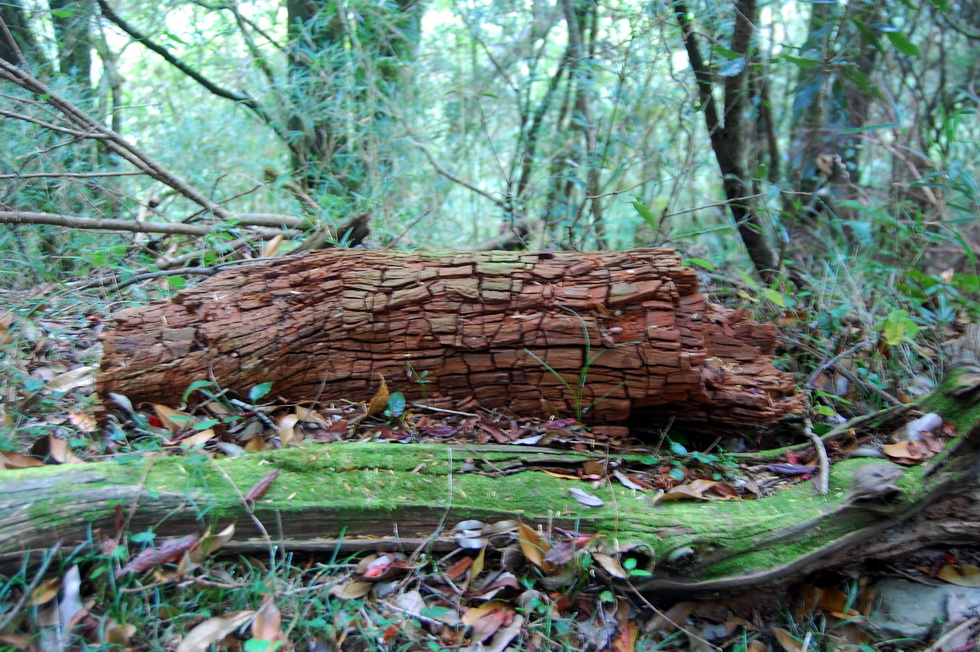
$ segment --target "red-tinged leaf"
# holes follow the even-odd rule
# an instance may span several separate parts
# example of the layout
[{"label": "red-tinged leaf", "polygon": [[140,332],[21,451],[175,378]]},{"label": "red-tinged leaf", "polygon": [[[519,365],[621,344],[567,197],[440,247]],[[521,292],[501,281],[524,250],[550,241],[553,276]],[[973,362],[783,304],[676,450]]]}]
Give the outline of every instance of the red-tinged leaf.
[{"label": "red-tinged leaf", "polygon": [[613,639],[611,648],[613,652],[634,652],[639,633],[639,629],[637,623],[633,621],[629,621],[617,631],[617,636]]},{"label": "red-tinged leaf", "polygon": [[177,539],[173,538],[164,540],[159,547],[146,549],[131,560],[115,574],[117,579],[127,574],[140,574],[163,564],[172,562],[178,559],[195,545],[200,538],[196,535],[190,535]]},{"label": "red-tinged leaf", "polygon": [[566,565],[571,559],[577,549],[573,541],[558,542],[545,554],[543,560],[559,566]]},{"label": "red-tinged leaf", "polygon": [[280,474],[280,470],[277,469],[272,471],[265,476],[251,487],[244,497],[247,502],[254,503],[263,497]]},{"label": "red-tinged leaf", "polygon": [[387,626],[384,631],[382,638],[382,642],[389,646],[394,639],[395,639],[401,629],[394,624]]},{"label": "red-tinged leaf", "polygon": [[449,580],[455,582],[467,572],[473,565],[474,559],[468,556],[464,556],[450,567],[443,572]]},{"label": "red-tinged leaf", "polygon": [[394,562],[394,558],[388,555],[381,555],[373,560],[366,566],[362,572],[363,577],[366,579],[375,579],[383,575]]},{"label": "red-tinged leaf", "polygon": [[461,426],[426,426],[420,430],[424,434],[439,437],[449,437],[456,434],[459,430]]},{"label": "red-tinged leaf", "polygon": [[498,443],[505,444],[510,442],[511,438],[504,433],[500,428],[490,424],[480,423],[479,428]]},{"label": "red-tinged leaf", "polygon": [[553,592],[548,596],[552,601],[554,610],[560,613],[566,612],[572,605],[572,598],[564,593],[558,592]]},{"label": "red-tinged leaf", "polygon": [[474,624],[470,633],[472,640],[481,642],[485,641],[495,634],[500,628],[510,623],[513,619],[513,611],[498,610],[481,618]]},{"label": "red-tinged leaf", "polygon": [[[502,625],[509,624],[516,613],[514,607],[502,601],[493,600],[484,603],[476,608],[467,609],[461,619],[462,625],[474,627],[473,639],[483,641],[491,635]],[[488,618],[492,619],[477,631],[477,625]]]},{"label": "red-tinged leaf", "polygon": [[738,499],[739,495],[736,489],[727,483],[719,482],[710,487],[709,491],[727,499]]},{"label": "red-tinged leaf", "polygon": [[577,420],[570,418],[564,419],[555,419],[541,424],[539,427],[546,430],[559,429],[575,424]]},{"label": "red-tinged leaf", "polygon": [[381,555],[371,555],[362,560],[356,568],[356,572],[360,574],[362,580],[375,582],[389,579],[406,574],[410,569],[403,554],[397,553],[388,553]]}]

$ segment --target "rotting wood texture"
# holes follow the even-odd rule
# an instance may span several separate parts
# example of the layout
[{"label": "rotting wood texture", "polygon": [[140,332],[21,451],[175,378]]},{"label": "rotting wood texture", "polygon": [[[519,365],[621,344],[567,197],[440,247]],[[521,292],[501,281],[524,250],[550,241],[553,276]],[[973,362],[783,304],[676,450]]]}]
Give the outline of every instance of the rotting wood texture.
[{"label": "rotting wood texture", "polygon": [[[790,375],[774,368],[769,359],[776,335],[772,325],[747,322],[744,310],[733,311],[711,303],[699,292],[696,276],[672,250],[648,249],[620,252],[580,253],[488,252],[440,255],[366,250],[330,250],[228,270],[168,301],[115,314],[116,327],[104,336],[105,352],[97,386],[102,397],[113,391],[137,401],[174,403],[192,382],[213,377],[224,387],[243,393],[256,384],[273,381],[273,393],[291,400],[366,401],[376,392],[382,375],[391,389],[415,400],[450,399],[456,407],[506,408],[518,414],[537,415],[553,407],[566,416],[575,414],[577,378],[584,367],[589,370],[578,405],[592,406],[588,413],[595,422],[618,422],[633,417],[741,427],[777,419],[804,406]],[[571,393],[551,371],[557,372],[574,389]]]}]

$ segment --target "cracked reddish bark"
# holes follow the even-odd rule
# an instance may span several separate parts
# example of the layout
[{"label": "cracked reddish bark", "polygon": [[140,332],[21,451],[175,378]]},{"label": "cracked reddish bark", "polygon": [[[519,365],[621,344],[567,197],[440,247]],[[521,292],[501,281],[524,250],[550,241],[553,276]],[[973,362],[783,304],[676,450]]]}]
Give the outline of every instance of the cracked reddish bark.
[{"label": "cracked reddish bark", "polygon": [[[738,427],[774,420],[803,407],[790,375],[773,368],[770,358],[775,328],[745,321],[745,310],[733,311],[705,301],[693,270],[681,266],[678,254],[660,248],[625,252],[579,253],[492,252],[438,255],[356,250],[331,250],[228,270],[168,301],[117,313],[116,328],[104,336],[105,353],[98,382],[99,394],[120,393],[135,401],[175,403],[192,382],[213,376],[222,386],[244,393],[255,384],[273,381],[273,393],[294,400],[368,400],[377,390],[381,374],[392,391],[403,391],[411,399],[444,400],[458,407],[506,408],[521,415],[540,415],[548,403],[564,414],[574,414],[575,396],[528,352],[533,352],[575,389],[580,370],[589,367],[580,403],[586,406],[605,395],[589,412],[597,422],[624,421],[632,417]],[[590,347],[595,360],[588,366],[585,351]]]}]

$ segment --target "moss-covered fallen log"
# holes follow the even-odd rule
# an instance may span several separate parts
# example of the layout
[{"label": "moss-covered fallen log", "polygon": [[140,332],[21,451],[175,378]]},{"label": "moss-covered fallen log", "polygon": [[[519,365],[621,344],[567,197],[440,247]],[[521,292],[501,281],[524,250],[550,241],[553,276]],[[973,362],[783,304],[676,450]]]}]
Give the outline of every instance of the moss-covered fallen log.
[{"label": "moss-covered fallen log", "polygon": [[[650,560],[655,573],[641,588],[687,594],[704,594],[784,583],[815,569],[835,567],[866,558],[887,558],[929,545],[980,542],[980,453],[977,445],[980,410],[975,393],[951,397],[958,386],[955,374],[942,389],[923,401],[921,409],[937,411],[963,435],[929,464],[903,470],[879,460],[848,460],[833,465],[829,496],[817,496],[811,483],[802,483],[762,499],[718,502],[652,502],[650,496],[611,482],[595,490],[582,482],[540,472],[540,467],[574,469],[590,459],[613,465],[626,462],[595,454],[515,447],[465,447],[363,443],[312,446],[223,459],[196,456],[151,460],[130,460],[5,472],[0,492],[0,561],[10,563],[59,541],[65,551],[100,529],[111,537],[119,528],[128,532],[152,530],[159,536],[182,535],[239,522],[233,547],[253,551],[271,546],[303,550],[453,547],[450,530],[455,522],[474,518],[488,523],[509,518],[604,535],[606,547]],[[855,500],[855,484],[871,464],[895,469],[894,492],[883,492],[883,500]],[[280,472],[266,494],[252,505],[243,496],[272,471]],[[574,500],[569,488],[587,488],[605,502],[602,507],[587,507]]]}]

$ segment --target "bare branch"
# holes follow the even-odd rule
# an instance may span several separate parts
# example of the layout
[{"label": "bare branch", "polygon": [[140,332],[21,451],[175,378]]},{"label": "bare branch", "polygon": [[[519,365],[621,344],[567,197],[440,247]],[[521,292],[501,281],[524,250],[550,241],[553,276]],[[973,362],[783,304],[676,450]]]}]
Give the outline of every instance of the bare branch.
[{"label": "bare branch", "polygon": [[98,135],[90,132],[84,132],[57,125],[23,114],[13,112],[8,110],[0,109],[0,115],[30,123],[35,124],[55,132],[63,133],[77,137],[86,138],[99,139]]},{"label": "bare branch", "polygon": [[146,173],[140,171],[106,171],[102,172],[76,173],[67,172],[35,173],[4,174],[0,174],[0,179],[22,179],[45,178],[83,179],[128,176],[140,176]]},{"label": "bare branch", "polygon": [[[104,218],[90,218],[48,213],[12,211],[0,211],[0,223],[11,224],[42,224],[88,230],[104,230],[143,233],[181,234],[202,236],[228,229],[227,225],[201,225],[177,223],[156,223]],[[289,216],[276,216],[265,214],[243,214],[230,216],[238,220],[238,226],[247,227],[258,225],[272,225],[277,221],[271,218],[280,218],[279,223],[282,224],[282,217],[294,222],[293,226],[308,227],[308,223],[300,218]],[[269,237],[285,232],[281,229],[258,228],[253,232],[260,237]],[[293,235],[297,233],[286,231]]]},{"label": "bare branch", "polygon": [[456,176],[441,166],[436,160],[432,154],[425,145],[412,139],[411,143],[420,148],[433,166],[438,174],[486,198],[502,209],[506,211],[510,212],[510,208],[506,202],[469,182]]},{"label": "bare branch", "polygon": [[36,78],[4,59],[0,59],[0,78],[15,84],[28,91],[44,98],[46,102],[58,110],[73,123],[81,128],[87,137],[101,140],[107,149],[123,158],[153,178],[169,186],[188,199],[209,211],[220,219],[229,219],[232,214],[224,208],[210,199],[149,156],[136,146],[126,140],[116,132],[106,127]]}]

